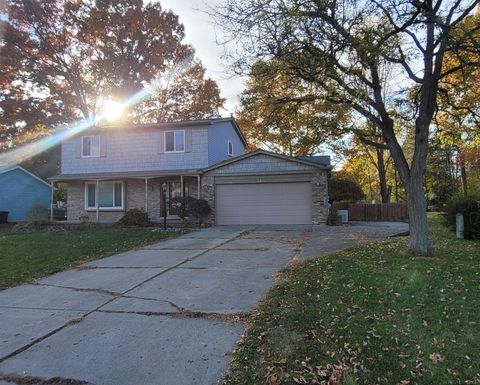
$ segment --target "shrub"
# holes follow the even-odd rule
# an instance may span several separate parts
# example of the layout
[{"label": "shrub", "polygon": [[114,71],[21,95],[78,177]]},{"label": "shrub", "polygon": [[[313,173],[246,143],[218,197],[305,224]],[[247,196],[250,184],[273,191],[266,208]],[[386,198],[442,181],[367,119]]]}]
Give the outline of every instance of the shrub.
[{"label": "shrub", "polygon": [[341,225],[341,220],[340,216],[337,215],[336,210],[332,209],[331,209],[329,214],[327,218],[326,224],[330,226],[337,226]]},{"label": "shrub", "polygon": [[41,221],[48,221],[49,211],[48,207],[44,205],[34,205],[27,213],[27,217],[28,221],[34,222]]},{"label": "shrub", "polygon": [[209,216],[212,210],[210,206],[206,200],[194,198],[195,197],[177,197],[172,199],[172,213],[173,213],[183,219],[187,217],[196,217],[201,225],[205,218]]},{"label": "shrub", "polygon": [[123,226],[132,226],[145,227],[150,225],[150,221],[147,214],[144,210],[138,209],[129,209],[124,215],[117,223]]},{"label": "shrub", "polygon": [[176,197],[172,199],[172,212],[174,215],[178,215],[181,219],[185,219],[186,217],[194,215],[194,208],[196,205],[198,200],[193,197]]},{"label": "shrub", "polygon": [[210,206],[206,200],[202,199],[197,199],[193,198],[196,199],[192,203],[192,215],[198,218],[200,224],[202,224],[205,219],[205,218],[209,216],[212,210]]},{"label": "shrub", "polygon": [[20,222],[14,225],[11,231],[13,233],[26,233],[41,232],[46,231],[50,228],[54,227],[55,223],[46,219],[40,220],[33,220],[24,222]]},{"label": "shrub", "polygon": [[361,188],[356,181],[350,178],[350,179],[345,176],[335,175],[329,180],[328,184],[329,196],[332,201],[339,202],[343,202],[354,203],[366,198]]},{"label": "shrub", "polygon": [[459,213],[463,214],[464,218],[464,235],[465,239],[480,239],[480,196],[456,196],[447,204],[445,217],[447,226],[453,230],[456,228],[456,214]]}]

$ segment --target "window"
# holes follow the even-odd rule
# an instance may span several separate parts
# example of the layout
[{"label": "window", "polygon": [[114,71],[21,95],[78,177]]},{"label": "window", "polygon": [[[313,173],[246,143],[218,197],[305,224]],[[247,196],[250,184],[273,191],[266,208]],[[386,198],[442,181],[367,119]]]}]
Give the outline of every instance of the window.
[{"label": "window", "polygon": [[98,198],[96,195],[97,191],[96,187],[96,183],[87,183],[85,186],[85,209],[96,209],[98,203],[99,210],[117,209],[123,209],[123,203],[124,189],[123,182],[114,182],[107,181],[103,182],[99,182],[98,191]]},{"label": "window", "polygon": [[228,141],[228,156],[232,157],[233,155],[233,144],[229,139]]},{"label": "window", "polygon": [[99,157],[100,155],[100,137],[98,136],[83,136],[82,139],[82,152],[81,150],[82,157]]},{"label": "window", "polygon": [[185,131],[183,130],[177,130],[173,131],[166,131],[165,134],[165,152],[184,152],[185,150]]}]

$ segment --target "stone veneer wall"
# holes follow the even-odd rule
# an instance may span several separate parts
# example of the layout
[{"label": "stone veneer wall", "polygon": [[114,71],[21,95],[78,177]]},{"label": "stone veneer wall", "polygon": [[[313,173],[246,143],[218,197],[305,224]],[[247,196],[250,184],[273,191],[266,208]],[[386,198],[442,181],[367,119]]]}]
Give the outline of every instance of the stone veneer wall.
[{"label": "stone veneer wall", "polygon": [[209,204],[212,210],[210,215],[205,221],[205,225],[210,226],[215,225],[215,185],[214,176],[204,175],[201,180],[201,195],[200,193],[201,199],[206,200]]},{"label": "stone veneer wall", "polygon": [[312,223],[315,224],[325,223],[327,219],[328,215],[328,174],[326,170],[322,170],[312,174],[312,217]]},{"label": "stone veneer wall", "polygon": [[[120,219],[123,215],[125,211],[134,208],[138,208],[145,209],[145,183],[144,179],[128,179],[124,181],[125,193],[125,210],[117,211],[113,210],[111,211],[99,210],[99,218],[100,222],[114,222]],[[83,216],[87,215],[92,222],[96,221],[96,211],[87,211],[84,209],[85,201],[85,181],[73,181],[68,183],[68,188],[67,197],[68,207],[67,214],[68,220],[78,220]],[[149,218],[153,221],[160,221],[161,189],[161,185],[158,179],[148,180],[148,212]]]}]

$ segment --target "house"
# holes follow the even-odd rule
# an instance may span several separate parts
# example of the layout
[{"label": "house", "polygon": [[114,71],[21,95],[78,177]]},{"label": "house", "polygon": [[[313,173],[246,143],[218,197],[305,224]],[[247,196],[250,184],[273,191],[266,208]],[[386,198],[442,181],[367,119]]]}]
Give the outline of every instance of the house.
[{"label": "house", "polygon": [[35,206],[41,205],[46,207],[50,207],[51,197],[51,186],[46,182],[37,176],[17,165],[0,167],[0,212],[4,211],[8,212],[8,222],[15,222],[28,220],[28,212]]},{"label": "house", "polygon": [[91,128],[63,142],[61,156],[61,174],[50,179],[54,182],[68,182],[68,220],[77,220],[86,217],[93,221],[117,221],[127,209],[140,208],[145,210],[152,221],[160,221],[163,216],[162,189],[166,190],[166,215],[171,219],[173,212],[170,199],[181,196],[191,196],[207,200],[212,208],[210,223],[221,225],[228,224],[295,223],[308,224],[325,222],[327,214],[327,177],[330,167],[326,158],[292,158],[260,150],[245,154],[246,142],[234,118],[213,119],[117,127],[113,126]]}]

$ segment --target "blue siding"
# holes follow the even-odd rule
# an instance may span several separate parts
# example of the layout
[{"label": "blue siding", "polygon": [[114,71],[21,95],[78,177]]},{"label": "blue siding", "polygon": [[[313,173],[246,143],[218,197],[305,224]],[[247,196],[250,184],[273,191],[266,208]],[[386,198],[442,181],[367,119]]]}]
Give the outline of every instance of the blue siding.
[{"label": "blue siding", "polygon": [[225,160],[229,159],[228,152],[228,139],[233,143],[233,155],[234,157],[245,153],[245,147],[231,122],[218,122],[220,123],[215,123],[208,128],[208,165],[210,166]]},{"label": "blue siding", "polygon": [[27,220],[27,213],[33,206],[41,204],[50,207],[50,187],[31,176],[20,169],[16,169],[0,174],[0,211],[9,211],[8,221],[13,222]]}]

